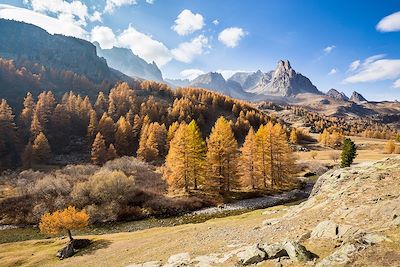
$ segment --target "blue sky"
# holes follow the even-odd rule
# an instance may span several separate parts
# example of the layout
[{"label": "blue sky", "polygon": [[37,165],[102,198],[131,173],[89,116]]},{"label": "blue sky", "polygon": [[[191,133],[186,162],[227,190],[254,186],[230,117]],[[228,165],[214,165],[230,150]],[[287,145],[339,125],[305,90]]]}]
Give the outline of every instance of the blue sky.
[{"label": "blue sky", "polygon": [[[233,1],[229,0],[126,0],[82,1],[46,0],[0,0],[0,4],[10,5],[31,10],[14,9],[3,5],[0,9],[0,17],[5,17],[28,21],[34,17],[36,23],[50,31],[63,33],[99,42],[104,47],[118,46],[131,48],[134,52],[148,61],[156,60],[165,77],[174,78],[191,77],[195,74],[211,71],[222,71],[225,76],[235,70],[250,71],[262,70],[268,71],[274,68],[278,59],[288,59],[295,70],[307,76],[322,91],[326,91],[330,88],[336,88],[348,94],[355,90],[361,93],[369,100],[389,100],[400,99],[400,12],[400,6],[398,0],[374,1],[327,1],[307,0],[303,1],[275,0],[264,1],[260,0]],[[51,27],[48,21],[46,16],[56,18],[60,25]],[[37,18],[29,12],[42,13]]]}]

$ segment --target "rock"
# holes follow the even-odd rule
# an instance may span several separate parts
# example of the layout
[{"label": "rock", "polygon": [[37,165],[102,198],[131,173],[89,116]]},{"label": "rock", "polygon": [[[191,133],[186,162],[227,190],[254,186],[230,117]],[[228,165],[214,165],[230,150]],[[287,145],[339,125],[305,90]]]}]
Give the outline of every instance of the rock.
[{"label": "rock", "polygon": [[354,235],[359,232],[360,232],[360,230],[350,225],[344,224],[338,224],[331,220],[327,220],[321,222],[315,227],[311,233],[310,238],[325,238],[330,239],[347,238]]},{"label": "rock", "polygon": [[260,248],[259,244],[251,246],[250,246],[246,249],[245,250],[238,253],[237,256],[239,259],[241,264],[246,265],[255,264],[265,260],[267,255],[266,252],[261,249],[263,248]]},{"label": "rock", "polygon": [[125,267],[158,267],[162,266],[161,262],[157,261],[149,261],[151,262],[147,262],[140,264],[132,264]]},{"label": "rock", "polygon": [[327,257],[325,258],[317,264],[316,263],[316,267],[328,267],[332,266],[343,265],[349,263],[351,259],[351,255],[353,255],[358,249],[356,245],[348,243],[343,245],[339,248],[333,253]]},{"label": "rock", "polygon": [[61,260],[66,259],[64,258],[72,257],[75,253],[74,247],[72,242],[71,242],[66,245],[68,246],[66,246],[57,252],[57,257]]},{"label": "rock", "polygon": [[164,266],[173,267],[184,266],[188,266],[190,262],[190,254],[188,253],[178,253],[180,254],[176,254],[169,257],[167,265]]},{"label": "rock", "polygon": [[270,259],[279,258],[284,256],[288,256],[288,255],[282,244],[276,243],[278,244],[273,244],[269,245],[265,244],[263,247],[263,249],[266,253],[267,254],[267,258]]},{"label": "rock", "polygon": [[309,251],[302,245],[294,241],[286,241],[283,243],[283,247],[288,255],[292,261],[300,261],[302,262],[311,261],[318,257],[318,256],[313,253]]},{"label": "rock", "polygon": [[391,242],[393,241],[383,235],[379,234],[372,233],[368,233],[362,236],[362,241],[370,245],[376,244],[384,241]]},{"label": "rock", "polygon": [[280,222],[279,221],[278,219],[267,219],[263,221],[263,225],[265,226],[270,225],[274,225]]}]

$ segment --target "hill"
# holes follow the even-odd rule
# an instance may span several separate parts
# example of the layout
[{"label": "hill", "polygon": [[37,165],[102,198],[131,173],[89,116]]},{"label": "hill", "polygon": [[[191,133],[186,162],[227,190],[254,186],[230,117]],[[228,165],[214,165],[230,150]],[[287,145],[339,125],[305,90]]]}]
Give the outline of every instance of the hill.
[{"label": "hill", "polygon": [[73,90],[85,95],[95,95],[98,91],[108,90],[118,81],[122,80],[134,84],[134,79],[108,67],[106,60],[97,55],[95,46],[89,42],[79,39],[56,34],[52,35],[39,27],[29,24],[10,20],[0,19],[0,98],[8,99],[13,104],[21,101],[28,91],[37,94],[43,90],[53,90],[57,97],[64,93]]}]

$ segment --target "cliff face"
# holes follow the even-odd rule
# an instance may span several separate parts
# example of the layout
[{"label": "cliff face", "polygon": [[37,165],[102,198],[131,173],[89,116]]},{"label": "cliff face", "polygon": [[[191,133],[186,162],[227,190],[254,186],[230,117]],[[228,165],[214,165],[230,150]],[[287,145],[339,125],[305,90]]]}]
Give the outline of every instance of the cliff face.
[{"label": "cliff face", "polygon": [[111,73],[105,60],[97,56],[95,46],[89,42],[75,38],[61,35],[51,35],[44,30],[36,26],[24,23],[0,19],[0,57],[12,59],[16,61],[23,60],[27,60],[33,63],[37,63],[53,69],[64,70],[68,70],[78,74],[84,75],[90,80],[97,83],[102,81],[106,77],[110,77]]},{"label": "cliff face", "polygon": [[155,62],[151,63],[148,63],[144,60],[138,56],[132,53],[130,49],[114,47],[110,49],[103,49],[96,43],[95,43],[97,50],[98,55],[106,59],[109,66],[122,72],[123,73],[132,77],[136,77],[148,80],[151,80],[159,82],[164,82],[162,74]]}]

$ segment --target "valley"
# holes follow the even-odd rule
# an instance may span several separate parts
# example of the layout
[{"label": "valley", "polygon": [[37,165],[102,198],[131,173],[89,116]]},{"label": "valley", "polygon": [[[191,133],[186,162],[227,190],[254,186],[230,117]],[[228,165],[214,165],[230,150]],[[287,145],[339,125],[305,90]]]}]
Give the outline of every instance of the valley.
[{"label": "valley", "polygon": [[[400,78],[399,61],[383,53],[339,65],[331,53],[343,51],[344,45],[324,43],[324,47],[302,55],[316,40],[293,44],[290,39],[300,37],[291,27],[272,38],[273,27],[255,35],[237,26],[225,27],[226,22],[183,9],[166,31],[160,13],[147,17],[140,10],[166,4],[159,1],[106,1],[101,12],[98,5],[87,6],[82,1],[60,1],[51,5],[46,1],[23,1],[23,7],[0,3],[0,266],[123,266],[127,267],[286,266],[397,266],[400,260],[400,102],[381,100],[366,83],[384,84],[381,97],[398,95]],[[235,54],[243,37],[251,43],[244,43],[246,54]],[[131,13],[118,13],[121,6],[132,6]],[[171,5],[162,9],[167,14],[178,7]],[[263,46],[262,51],[249,48],[256,43]],[[156,39],[161,37],[170,42],[168,46]],[[265,48],[280,43],[274,51]],[[237,8],[232,2],[228,10]]]}]

